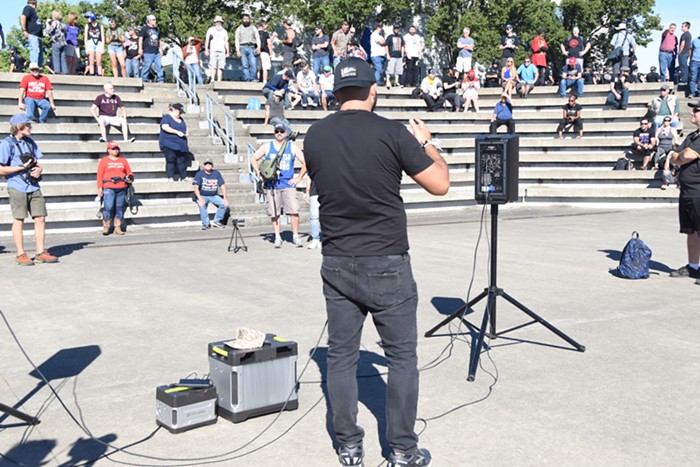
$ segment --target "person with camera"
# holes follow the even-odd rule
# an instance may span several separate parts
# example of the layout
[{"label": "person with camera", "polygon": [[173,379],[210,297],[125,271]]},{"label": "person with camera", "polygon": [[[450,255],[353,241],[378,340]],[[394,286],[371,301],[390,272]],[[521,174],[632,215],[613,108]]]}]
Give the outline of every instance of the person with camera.
[{"label": "person with camera", "polygon": [[[193,182],[194,196],[199,208],[202,225],[202,230],[206,230],[210,228],[209,218],[207,210],[208,203],[211,203],[218,208],[213,220],[212,225],[216,228],[225,228],[223,221],[229,206],[225,182],[220,172],[213,169],[213,163],[211,159],[206,159],[203,163],[202,167],[195,176]],[[221,196],[217,193],[221,190]]]},{"label": "person with camera", "polygon": [[[293,141],[295,137],[294,133],[290,135],[285,125],[277,123],[274,128],[274,139],[258,148],[251,159],[251,164],[259,180],[264,180],[264,187],[266,196],[267,212],[270,217],[274,233],[274,248],[281,248],[282,244],[280,229],[280,217],[282,210],[290,217],[293,235],[293,243],[295,247],[303,247],[299,234],[299,203],[296,191],[296,186],[303,178],[306,173],[305,159],[301,149]],[[271,177],[263,177],[260,164],[262,159],[277,162],[278,168]],[[294,168],[295,159],[301,164],[301,169],[298,175],[295,175]]]},{"label": "person with camera", "polygon": [[116,141],[112,141],[107,144],[107,155],[100,160],[97,172],[97,179],[98,195],[103,201],[103,209],[102,213],[103,225],[102,235],[109,235],[112,219],[114,219],[114,233],[118,235],[124,235],[122,227],[125,197],[128,187],[134,180],[134,175],[127,160],[120,156],[120,147]]},{"label": "person with camera", "polygon": [[[26,114],[14,114],[10,120],[10,131],[11,135],[0,142],[0,176],[4,176],[7,180],[7,191],[13,219],[12,230],[13,239],[17,250],[16,263],[22,266],[30,266],[36,263],[56,263],[58,259],[45,249],[45,219],[47,215],[46,204],[40,189],[39,183],[41,176],[42,168],[37,161],[43,156],[37,145],[31,137],[32,123]],[[34,228],[36,247],[36,254],[33,260],[28,256],[24,248],[23,235],[23,225],[28,213],[34,221]]]}]

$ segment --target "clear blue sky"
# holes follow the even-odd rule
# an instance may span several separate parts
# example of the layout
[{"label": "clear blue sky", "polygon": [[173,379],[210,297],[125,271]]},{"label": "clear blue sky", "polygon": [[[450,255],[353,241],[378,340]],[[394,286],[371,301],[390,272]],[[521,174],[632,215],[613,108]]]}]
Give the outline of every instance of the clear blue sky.
[{"label": "clear blue sky", "polygon": [[[27,3],[27,0],[0,0],[0,25],[1,23],[6,37],[12,25],[13,26],[19,26],[19,17],[24,7]],[[77,4],[79,0],[67,0],[67,4]],[[40,3],[42,0],[38,0]]]}]

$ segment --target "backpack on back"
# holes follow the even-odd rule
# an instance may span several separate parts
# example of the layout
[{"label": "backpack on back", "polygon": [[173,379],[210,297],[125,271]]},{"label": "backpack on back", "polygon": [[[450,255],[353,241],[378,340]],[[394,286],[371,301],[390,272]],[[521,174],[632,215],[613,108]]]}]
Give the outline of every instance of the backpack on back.
[{"label": "backpack on back", "polygon": [[649,277],[650,269],[650,261],[652,254],[651,249],[639,237],[638,232],[634,231],[632,234],[632,238],[628,241],[623,250],[617,271],[621,277],[631,279],[640,279]]}]

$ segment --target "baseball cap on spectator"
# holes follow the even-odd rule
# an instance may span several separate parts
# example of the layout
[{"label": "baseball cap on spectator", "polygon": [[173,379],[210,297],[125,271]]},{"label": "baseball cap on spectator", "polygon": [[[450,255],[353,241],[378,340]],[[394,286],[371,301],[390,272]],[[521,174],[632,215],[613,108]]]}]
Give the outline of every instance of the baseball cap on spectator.
[{"label": "baseball cap on spectator", "polygon": [[92,11],[89,11],[84,14],[84,17],[90,20],[91,21],[95,21],[97,17],[96,18],[96,14]]},{"label": "baseball cap on spectator", "polygon": [[323,71],[332,72],[333,70],[331,66],[330,65],[326,65],[325,67],[324,65]]},{"label": "baseball cap on spectator", "polygon": [[275,131],[281,129],[286,131],[286,126],[280,123],[278,123],[274,125],[274,129]]},{"label": "baseball cap on spectator", "polygon": [[511,24],[507,24],[505,29],[513,29],[513,26]]},{"label": "baseball cap on spectator", "polygon": [[474,78],[475,76],[475,71],[472,69],[471,69],[467,72],[467,76],[470,78]]},{"label": "baseball cap on spectator", "polygon": [[688,106],[694,109],[699,108],[700,108],[700,101],[692,101],[687,103]]},{"label": "baseball cap on spectator", "polygon": [[204,160],[202,165],[206,165],[208,164],[213,166],[213,160],[212,162],[211,158],[205,158],[205,160]]},{"label": "baseball cap on spectator", "polygon": [[290,26],[293,24],[291,19],[290,18],[286,18],[288,19],[285,19],[284,24],[286,24]]},{"label": "baseball cap on spectator", "polygon": [[40,70],[40,69],[39,65],[35,62],[30,63],[30,64],[28,69],[31,70]]},{"label": "baseball cap on spectator", "polygon": [[622,22],[620,23],[619,23],[616,29],[619,30],[625,30],[627,27],[626,23]]},{"label": "baseball cap on spectator", "polygon": [[222,17],[223,16],[218,15],[214,17],[213,23],[217,23],[217,22],[221,23],[225,22],[224,21]]},{"label": "baseball cap on spectator", "polygon": [[13,115],[10,120],[10,124],[13,126],[17,126],[22,124],[31,123],[31,121],[29,117],[28,117],[26,113],[19,113]]},{"label": "baseball cap on spectator", "polygon": [[373,71],[369,65],[365,60],[355,57],[350,57],[339,63],[335,70],[333,93],[346,87],[358,87],[365,88],[369,87],[376,82]]},{"label": "baseball cap on spectator", "polygon": [[571,65],[576,65],[577,61],[578,60],[574,57],[570,57],[568,60],[568,64]]},{"label": "baseball cap on spectator", "polygon": [[654,66],[652,66],[650,69],[651,72],[654,72],[658,69]]},{"label": "baseball cap on spectator", "polygon": [[661,91],[666,91],[670,90],[670,89],[669,85],[665,84],[663,84],[660,88]]},{"label": "baseball cap on spectator", "polygon": [[184,106],[180,103],[174,103],[169,105],[170,108],[175,109],[181,112],[181,113],[185,113]]},{"label": "baseball cap on spectator", "polygon": [[147,21],[153,20],[157,20],[156,19],[155,15],[148,15],[146,18]]},{"label": "baseball cap on spectator", "polygon": [[118,148],[120,147],[118,143],[119,142],[114,141],[110,141],[109,143],[108,141],[106,148],[109,149],[113,149]]},{"label": "baseball cap on spectator", "polygon": [[431,74],[437,74],[437,70],[434,68],[430,68],[432,69],[429,69],[428,73]]}]

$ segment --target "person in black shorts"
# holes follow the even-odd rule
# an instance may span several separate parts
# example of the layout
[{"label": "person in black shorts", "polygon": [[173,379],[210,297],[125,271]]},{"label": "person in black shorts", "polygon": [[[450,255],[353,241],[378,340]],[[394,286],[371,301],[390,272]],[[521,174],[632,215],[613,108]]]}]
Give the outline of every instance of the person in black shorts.
[{"label": "person in black shorts", "polygon": [[328,318],[328,369],[327,380],[334,431],[339,445],[338,453],[341,466],[363,466],[363,429],[357,424],[358,404],[357,369],[363,324],[368,313],[372,314],[388,362],[386,438],[392,450],[387,466],[428,466],[432,460],[428,450],[417,447],[418,437],[414,430],[417,408],[419,377],[417,367],[417,291],[410,264],[405,208],[400,193],[402,173],[406,173],[431,194],[444,195],[449,189],[448,166],[431,140],[430,132],[423,122],[411,119],[411,132],[402,124],[379,116],[373,112],[378,97],[374,73],[366,61],[358,58],[348,58],[336,66],[333,91],[341,109],[313,124],[304,139],[304,151],[308,170],[319,196],[321,225],[323,229],[321,274]]},{"label": "person in black shorts", "polygon": [[671,277],[690,277],[696,279],[695,284],[700,285],[700,138],[700,100],[687,103],[693,109],[690,118],[692,123],[698,128],[688,135],[677,151],[671,154],[670,163],[679,166],[678,179],[680,188],[679,203],[679,210],[680,232],[687,235],[687,244],[688,264],[670,273]]}]

